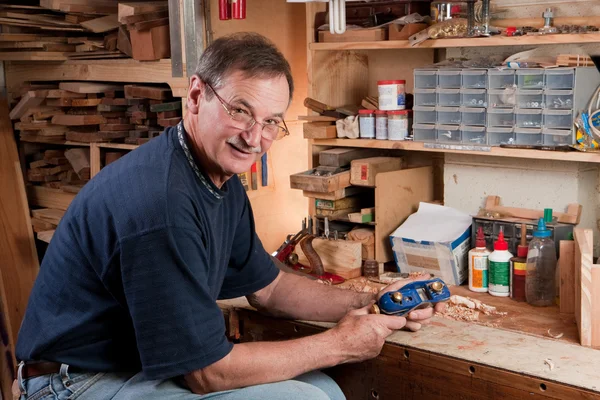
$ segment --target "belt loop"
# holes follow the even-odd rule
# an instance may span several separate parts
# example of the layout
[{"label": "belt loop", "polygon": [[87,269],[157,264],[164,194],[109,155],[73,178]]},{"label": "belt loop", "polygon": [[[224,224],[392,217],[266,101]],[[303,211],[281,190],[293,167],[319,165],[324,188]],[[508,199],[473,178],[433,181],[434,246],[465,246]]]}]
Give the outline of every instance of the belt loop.
[{"label": "belt loop", "polygon": [[70,385],[70,377],[68,373],[69,364],[64,364],[61,364],[59,374],[60,372],[61,379],[63,384],[67,387],[71,386]]},{"label": "belt loop", "polygon": [[25,365],[24,361],[21,361],[18,365],[17,375],[18,387],[20,391],[21,395],[27,395],[27,392],[23,382],[22,376],[22,372],[23,368]]}]

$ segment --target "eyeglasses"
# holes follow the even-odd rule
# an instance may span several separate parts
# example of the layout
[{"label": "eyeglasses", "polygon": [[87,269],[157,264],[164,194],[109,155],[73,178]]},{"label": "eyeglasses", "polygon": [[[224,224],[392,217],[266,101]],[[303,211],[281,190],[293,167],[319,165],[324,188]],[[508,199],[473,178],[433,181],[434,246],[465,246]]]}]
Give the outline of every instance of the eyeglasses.
[{"label": "eyeglasses", "polygon": [[212,86],[207,83],[207,85],[215,95],[230,118],[237,123],[237,128],[245,130],[249,130],[257,123],[262,126],[261,133],[264,138],[268,140],[278,140],[290,134],[284,119],[282,119],[283,127],[274,121],[272,122],[259,122],[247,111],[243,109],[230,106],[220,97]]}]

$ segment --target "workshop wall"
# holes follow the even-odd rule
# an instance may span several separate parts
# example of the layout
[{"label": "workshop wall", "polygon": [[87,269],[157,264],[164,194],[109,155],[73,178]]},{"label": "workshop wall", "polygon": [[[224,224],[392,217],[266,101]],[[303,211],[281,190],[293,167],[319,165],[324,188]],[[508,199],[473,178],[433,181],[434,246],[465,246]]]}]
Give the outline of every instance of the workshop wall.
[{"label": "workshop wall", "polygon": [[[600,217],[599,199],[600,173],[595,164],[558,162],[539,160],[505,159],[453,154],[446,154],[444,174],[444,199],[446,205],[474,214],[483,205],[486,195],[499,195],[503,205],[528,208],[540,208],[551,207],[556,210],[564,211],[568,203],[577,202],[584,206],[580,227],[594,228],[595,254],[599,253],[598,244]],[[600,3],[588,1],[579,3],[553,0],[546,1],[534,0],[494,0],[492,3],[495,10],[502,10],[501,18],[519,18],[540,17],[546,7],[552,7],[556,17],[600,15]],[[501,56],[503,59],[517,52],[535,48],[535,46],[517,46],[502,48],[495,47],[463,48],[446,49],[446,58],[464,57],[469,58]],[[540,46],[548,54],[576,54],[575,46]],[[600,54],[600,45],[581,45],[580,52]]]},{"label": "workshop wall", "polygon": [[305,15],[305,3],[288,3],[282,0],[247,1],[247,19],[220,21],[218,13],[218,0],[210,0],[211,16],[211,29],[214,39],[233,32],[248,31],[258,32],[271,39],[278,47],[291,64],[295,87],[294,97],[286,116],[286,123],[292,134],[273,144],[268,154],[269,160],[269,188],[260,187],[260,176],[258,190],[248,192],[256,222],[256,229],[266,250],[271,253],[277,249],[287,234],[294,233],[300,230],[302,217],[306,217],[308,200],[302,196],[302,191],[289,190],[289,175],[308,168],[308,148],[302,132],[302,124],[297,117],[307,113],[302,103],[307,94],[306,58],[307,54]]}]

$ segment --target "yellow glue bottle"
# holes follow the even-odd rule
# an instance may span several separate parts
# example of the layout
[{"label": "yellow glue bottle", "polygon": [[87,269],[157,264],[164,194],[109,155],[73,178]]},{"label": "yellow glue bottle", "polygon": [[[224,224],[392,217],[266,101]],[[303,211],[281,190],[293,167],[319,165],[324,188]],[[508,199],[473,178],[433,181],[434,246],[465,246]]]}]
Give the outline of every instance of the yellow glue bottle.
[{"label": "yellow glue bottle", "polygon": [[470,250],[468,254],[469,282],[469,290],[476,292],[488,292],[488,277],[489,261],[488,259],[491,252],[487,249],[482,227],[478,228],[476,239],[476,247]]}]

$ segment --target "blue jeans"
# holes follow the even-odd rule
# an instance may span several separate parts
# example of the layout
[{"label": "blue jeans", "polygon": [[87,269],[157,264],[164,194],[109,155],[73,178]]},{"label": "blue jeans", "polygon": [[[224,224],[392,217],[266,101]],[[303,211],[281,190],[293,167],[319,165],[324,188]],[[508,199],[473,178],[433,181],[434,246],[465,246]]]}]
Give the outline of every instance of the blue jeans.
[{"label": "blue jeans", "polygon": [[207,399],[216,400],[273,400],[277,399],[294,400],[342,400],[346,398],[341,390],[331,378],[319,371],[310,372],[287,381],[252,386],[244,388],[212,393],[205,395],[196,395],[178,384],[173,380],[145,380],[141,372],[136,374],[126,373],[84,373],[78,372],[69,374],[67,365],[63,364],[60,373],[45,375],[24,380],[18,375],[18,383],[22,393],[20,400],[64,400],[68,399],[97,400],[109,399],[118,400],[203,400]]}]

